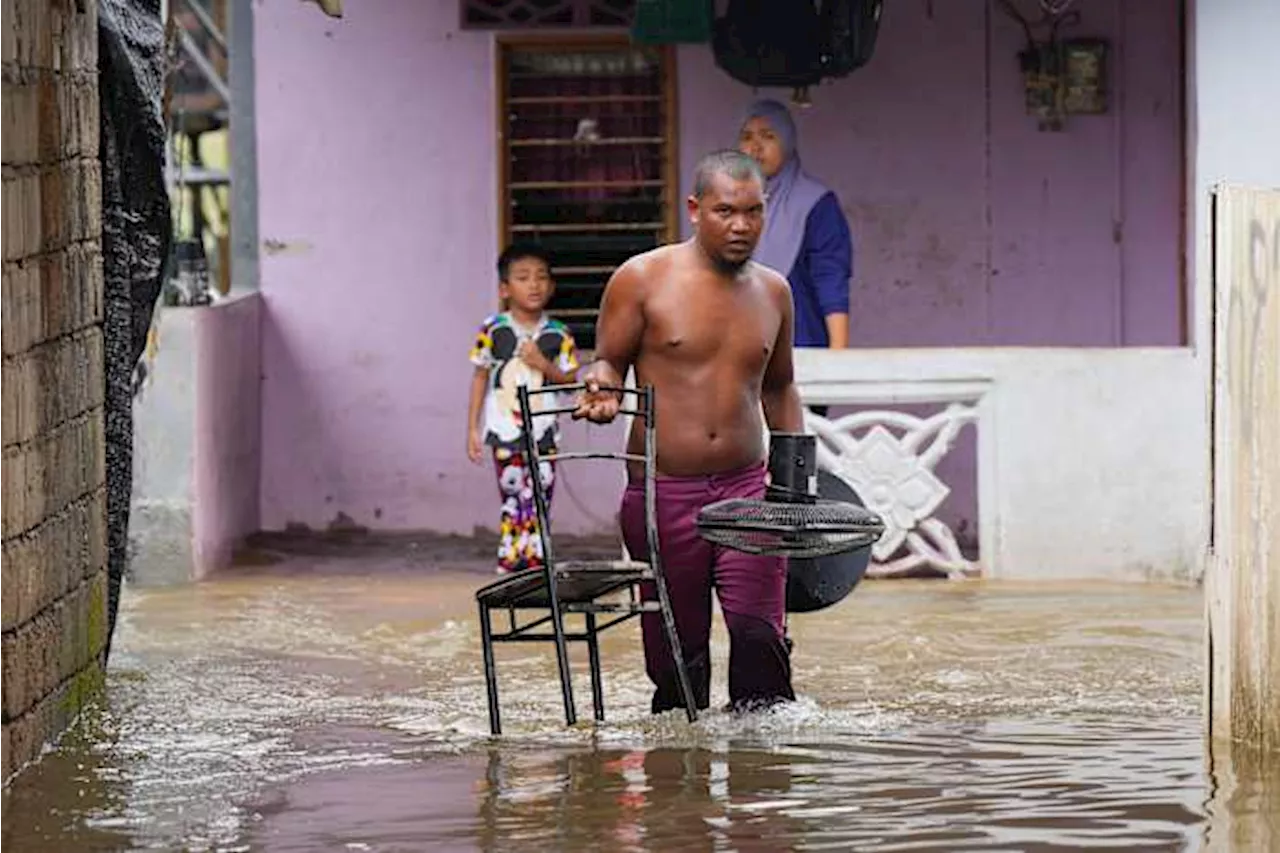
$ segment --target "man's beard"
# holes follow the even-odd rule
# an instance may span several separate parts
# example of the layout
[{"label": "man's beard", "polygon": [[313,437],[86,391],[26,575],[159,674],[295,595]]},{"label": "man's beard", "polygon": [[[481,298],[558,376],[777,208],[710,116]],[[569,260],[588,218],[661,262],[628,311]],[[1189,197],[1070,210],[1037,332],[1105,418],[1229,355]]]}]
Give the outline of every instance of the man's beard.
[{"label": "man's beard", "polygon": [[735,275],[743,269],[751,260],[751,254],[740,260],[732,260],[718,254],[711,257],[713,264],[719,272],[729,275]]}]

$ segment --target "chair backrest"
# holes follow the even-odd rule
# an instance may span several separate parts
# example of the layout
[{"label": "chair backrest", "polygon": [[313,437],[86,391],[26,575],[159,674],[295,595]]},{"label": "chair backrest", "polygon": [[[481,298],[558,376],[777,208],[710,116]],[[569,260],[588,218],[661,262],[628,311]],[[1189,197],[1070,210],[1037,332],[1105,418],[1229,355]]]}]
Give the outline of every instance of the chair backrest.
[{"label": "chair backrest", "polygon": [[[645,508],[646,535],[651,564],[656,572],[660,572],[656,516],[656,435],[654,390],[650,387],[604,387],[600,389],[621,394],[624,402],[618,416],[640,420],[643,425],[643,453],[593,451],[542,453],[537,446],[536,431],[531,428],[537,418],[558,417],[576,411],[576,404],[557,403],[535,411],[532,400],[540,395],[553,395],[560,397],[585,390],[585,384],[567,384],[531,388],[519,385],[517,392],[523,427],[522,437],[533,493],[544,558],[544,568],[549,570],[553,560],[547,492],[541,462],[557,462],[586,459],[603,459],[642,464]],[[634,398],[634,405],[626,405],[627,398]]]}]

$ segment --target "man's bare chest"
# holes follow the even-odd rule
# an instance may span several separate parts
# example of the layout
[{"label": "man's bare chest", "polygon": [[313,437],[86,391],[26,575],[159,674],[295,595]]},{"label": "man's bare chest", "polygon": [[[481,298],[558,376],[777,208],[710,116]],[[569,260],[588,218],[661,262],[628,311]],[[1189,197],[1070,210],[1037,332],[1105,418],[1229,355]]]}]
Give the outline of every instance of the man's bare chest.
[{"label": "man's bare chest", "polygon": [[687,288],[673,288],[647,305],[645,348],[650,354],[666,360],[697,365],[715,361],[732,362],[736,367],[751,372],[763,370],[776,343],[781,318],[778,311],[768,300],[755,293],[690,293]]}]

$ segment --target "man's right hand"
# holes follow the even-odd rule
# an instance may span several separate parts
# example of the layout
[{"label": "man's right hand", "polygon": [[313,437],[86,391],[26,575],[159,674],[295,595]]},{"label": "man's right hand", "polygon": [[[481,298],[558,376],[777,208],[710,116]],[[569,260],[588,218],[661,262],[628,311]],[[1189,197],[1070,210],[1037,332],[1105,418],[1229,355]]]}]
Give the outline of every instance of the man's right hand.
[{"label": "man's right hand", "polygon": [[603,424],[611,423],[617,416],[621,407],[620,395],[613,391],[601,391],[601,381],[591,376],[584,380],[585,390],[579,395],[578,406],[572,415],[574,420],[586,419],[592,422]]}]

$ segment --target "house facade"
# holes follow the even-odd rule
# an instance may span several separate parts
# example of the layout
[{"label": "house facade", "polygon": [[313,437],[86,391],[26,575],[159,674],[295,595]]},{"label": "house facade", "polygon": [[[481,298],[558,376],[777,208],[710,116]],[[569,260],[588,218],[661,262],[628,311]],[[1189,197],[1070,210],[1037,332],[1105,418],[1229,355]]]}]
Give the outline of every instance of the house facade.
[{"label": "house facade", "polygon": [[[884,564],[1009,577],[1198,577],[1204,555],[1208,463],[1202,293],[1197,247],[1206,227],[1197,133],[1197,56],[1207,12],[1173,0],[1078,0],[1062,37],[1105,49],[1097,99],[1050,131],[1032,111],[1019,59],[1027,33],[994,2],[887,3],[873,59],[853,75],[812,89],[810,106],[794,108],[805,167],[836,191],[853,230],[855,247],[850,350],[801,352],[798,378],[807,401],[833,404],[830,421],[815,421],[827,465],[866,485],[871,502],[895,517],[896,551],[876,555]],[[558,309],[589,337],[593,299],[615,259],[590,252],[687,235],[681,206],[698,156],[734,143],[742,112],[756,93],[721,71],[705,43],[636,49],[620,27],[468,27],[458,0],[368,0],[329,18],[310,3],[246,4],[238,31],[253,47],[234,88],[251,106],[252,131],[232,129],[232,160],[255,165],[239,187],[254,200],[234,250],[245,262],[229,301],[205,313],[236,311],[255,332],[235,343],[234,370],[252,386],[234,407],[206,388],[241,389],[240,379],[210,380],[194,392],[210,437],[192,454],[195,551],[208,567],[225,560],[229,543],[250,530],[361,528],[483,535],[497,523],[492,472],[469,464],[464,448],[469,348],[477,326],[497,305],[494,261],[501,245],[516,236],[560,241],[572,256],[559,271]],[[579,534],[611,531],[621,475],[584,466],[563,473],[555,507],[557,529]],[[579,446],[615,445],[623,428],[570,425],[565,440]],[[197,320],[211,377],[229,348],[209,321]],[[243,499],[200,501],[211,488]]]}]

